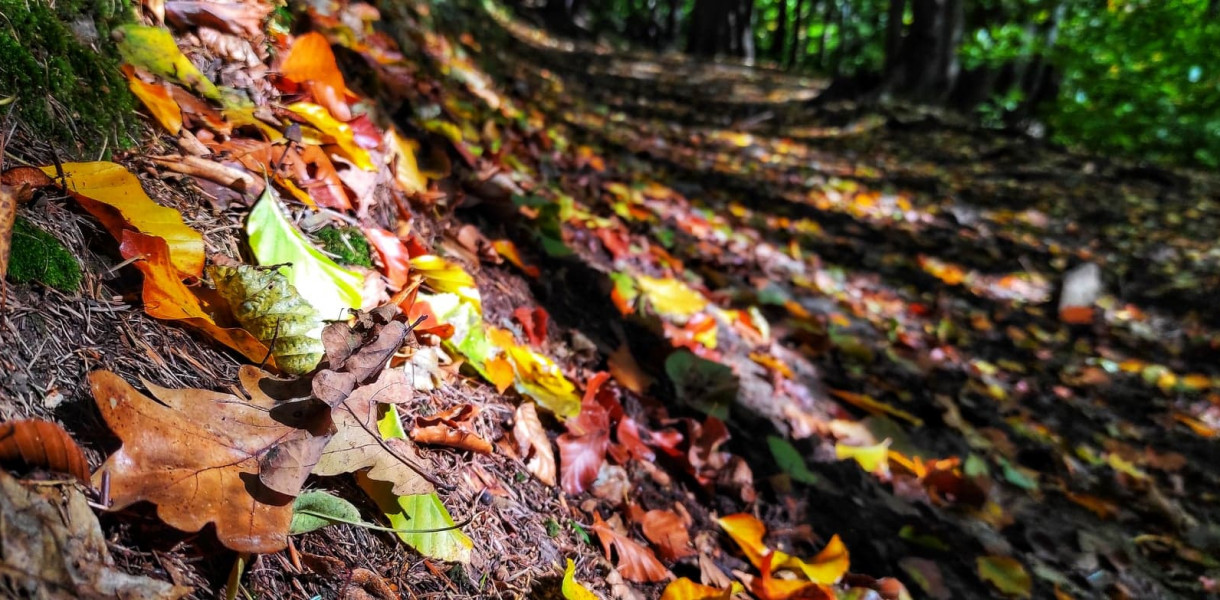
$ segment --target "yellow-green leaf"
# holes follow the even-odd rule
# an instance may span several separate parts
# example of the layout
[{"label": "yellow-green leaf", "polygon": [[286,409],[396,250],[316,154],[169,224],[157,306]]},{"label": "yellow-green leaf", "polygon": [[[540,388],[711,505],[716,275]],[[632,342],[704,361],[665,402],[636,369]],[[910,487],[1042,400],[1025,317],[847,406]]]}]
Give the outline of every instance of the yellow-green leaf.
[{"label": "yellow-green leaf", "polygon": [[234,316],[242,327],[269,346],[279,368],[288,374],[303,374],[313,370],[324,353],[321,336],[322,323],[315,308],[305,300],[278,270],[261,268],[244,265],[233,267],[216,265],[209,268],[209,273],[220,294],[229,304]]},{"label": "yellow-green leaf", "polygon": [[180,83],[208,99],[221,102],[221,94],[214,84],[209,80],[181,53],[169,31],[162,28],[131,24],[127,24],[114,28],[118,38],[118,48],[124,61],[134,66],[142,68],[164,79]]},{"label": "yellow-green leaf", "polygon": [[980,578],[990,583],[1006,595],[1019,597],[1031,597],[1032,580],[1020,562],[1012,558],[1000,556],[984,556],[977,558],[977,567]]},{"label": "yellow-green leaf", "polygon": [[702,310],[707,306],[708,302],[704,296],[681,281],[671,278],[654,278],[646,276],[641,276],[636,279],[637,285],[652,307],[659,313],[665,316],[680,317],[689,317]]},{"label": "yellow-green leaf", "polygon": [[863,469],[872,473],[879,473],[888,474],[889,470],[888,459],[889,447],[891,442],[887,439],[881,443],[871,446],[848,446],[836,441],[835,450],[836,456],[839,460],[854,459]]},{"label": "yellow-green leaf", "polygon": [[575,579],[575,564],[569,557],[566,561],[566,567],[562,581],[561,592],[566,600],[598,600],[598,597]]},{"label": "yellow-green leaf", "polygon": [[247,232],[251,249],[261,265],[291,265],[283,268],[287,279],[305,299],[317,309],[323,319],[337,319],[345,317],[345,308],[360,309],[362,304],[363,277],[343,268],[311,245],[301,232],[288,220],[272,186],[268,185],[263,195],[251,210],[247,223]]},{"label": "yellow-green leaf", "polygon": [[286,107],[303,118],[331,139],[322,141],[327,142],[332,141],[338,145],[343,154],[359,168],[366,171],[374,171],[376,168],[368,151],[358,145],[355,141],[355,134],[351,126],[334,118],[327,109],[317,104],[302,102],[298,102]]}]

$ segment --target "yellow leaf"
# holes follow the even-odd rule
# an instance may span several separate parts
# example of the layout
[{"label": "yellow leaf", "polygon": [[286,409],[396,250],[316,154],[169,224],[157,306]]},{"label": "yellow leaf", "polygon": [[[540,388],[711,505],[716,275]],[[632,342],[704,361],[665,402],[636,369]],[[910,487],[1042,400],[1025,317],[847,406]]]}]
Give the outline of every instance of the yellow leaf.
[{"label": "yellow leaf", "polygon": [[867,395],[840,390],[830,389],[830,393],[837,398],[864,410],[874,415],[887,414],[907,421],[918,427],[923,425],[923,420],[910,413],[874,399]]},{"label": "yellow leaf", "polygon": [[722,590],[712,587],[696,583],[689,578],[683,577],[671,582],[662,593],[660,600],[730,600],[733,594],[743,590],[739,583],[734,582],[730,589]]},{"label": "yellow leaf", "polygon": [[889,471],[888,458],[888,450],[891,440],[888,439],[880,443],[872,446],[848,446],[836,441],[835,450],[836,456],[840,461],[850,458],[854,460],[867,472],[888,475]]},{"label": "yellow leaf", "polygon": [[314,103],[298,102],[286,107],[291,111],[300,116],[331,139],[337,144],[343,155],[359,168],[366,171],[375,171],[376,167],[368,151],[358,145],[355,141],[355,134],[351,126],[336,119],[323,107]]},{"label": "yellow leaf", "polygon": [[499,393],[502,393],[513,384],[515,377],[514,371],[511,363],[507,360],[500,357],[495,357],[484,362],[483,367],[487,375],[488,379],[496,388]]},{"label": "yellow leaf", "polygon": [[788,569],[804,575],[809,581],[827,585],[837,582],[849,569],[849,556],[845,546],[837,535],[833,536],[827,546],[813,559],[806,561],[769,548],[762,542],[766,529],[762,522],[748,513],[740,513],[719,518],[718,522],[728,535],[736,542],[748,559],[756,568],[769,570]]},{"label": "yellow leaf", "polygon": [[822,584],[828,585],[836,583],[847,571],[850,565],[849,554],[846,547],[841,540],[838,535],[834,535],[824,549],[811,560],[805,561],[789,556],[782,561],[777,560],[783,554],[777,552],[773,561],[773,568],[787,568],[800,571],[811,581]]},{"label": "yellow leaf", "polygon": [[1002,592],[1010,596],[1027,597],[1031,596],[1032,581],[1022,564],[1016,560],[1008,557],[998,556],[977,557],[977,567],[980,578],[990,583]]},{"label": "yellow leaf", "polygon": [[169,31],[162,28],[131,24],[126,24],[114,29],[118,42],[119,52],[126,63],[142,68],[164,79],[182,84],[208,99],[221,102],[221,94],[214,84],[209,80],[181,53]]},{"label": "yellow leaf", "polygon": [[586,588],[575,579],[575,564],[569,557],[566,561],[566,567],[562,583],[561,590],[563,597],[567,600],[599,600],[598,597]]},{"label": "yellow leaf", "polygon": [[655,310],[665,316],[682,317],[689,317],[702,310],[707,306],[708,302],[704,296],[681,281],[671,278],[654,278],[646,276],[640,276],[635,280],[638,286]]},{"label": "yellow leaf", "polygon": [[756,568],[760,568],[763,563],[763,558],[771,551],[762,541],[766,531],[765,525],[755,517],[747,513],[739,513],[719,518],[717,522],[726,533],[736,542],[748,559]]},{"label": "yellow leaf", "polygon": [[411,259],[411,267],[423,277],[426,284],[436,292],[446,292],[453,293],[470,303],[481,313],[482,309],[481,298],[473,277],[458,264],[435,255],[421,255]]},{"label": "yellow leaf", "polygon": [[390,129],[387,133],[388,148],[396,159],[395,178],[401,189],[408,193],[421,193],[427,191],[427,179],[420,173],[416,156],[418,149],[418,143],[414,140],[405,139],[394,129]]},{"label": "yellow leaf", "polygon": [[[183,278],[201,276],[204,263],[204,250],[202,234],[186,225],[177,210],[156,204],[144,192],[138,179],[124,167],[112,162],[99,161],[82,163],[63,163],[64,183],[68,191],[85,198],[85,208],[99,218],[110,233],[118,240],[122,240],[122,229],[131,228],[146,234],[163,238],[169,246],[171,263]],[[117,211],[118,215],[104,215],[88,205],[87,200],[99,203]],[[56,177],[55,166],[40,168],[47,176]]]},{"label": "yellow leaf", "polygon": [[181,109],[171,96],[163,84],[154,84],[148,83],[138,78],[131,66],[124,66],[123,71],[128,80],[129,87],[133,94],[142,101],[154,118],[172,135],[177,135],[182,127],[182,118]]},{"label": "yellow leaf", "polygon": [[524,346],[515,345],[505,349],[517,372],[517,390],[530,397],[562,419],[574,417],[579,414],[581,400],[575,393],[575,386],[563,375],[558,366],[550,359]]}]

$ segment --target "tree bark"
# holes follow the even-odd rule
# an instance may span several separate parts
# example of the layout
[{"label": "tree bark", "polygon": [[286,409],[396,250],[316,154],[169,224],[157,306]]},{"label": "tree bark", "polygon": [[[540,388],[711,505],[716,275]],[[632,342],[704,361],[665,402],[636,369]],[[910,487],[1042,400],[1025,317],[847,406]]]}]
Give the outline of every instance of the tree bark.
[{"label": "tree bark", "polygon": [[902,36],[904,28],[903,20],[908,0],[890,0],[888,8],[885,32],[885,57],[884,76],[891,76],[898,63],[902,44]]},{"label": "tree bark", "polygon": [[803,48],[802,40],[803,36],[803,8],[807,0],[796,0],[795,11],[793,16],[792,43],[789,49],[789,53],[787,63],[787,68],[794,68],[797,64],[799,55],[798,50]]},{"label": "tree bark", "polygon": [[788,0],[778,0],[779,10],[776,20],[776,25],[771,42],[768,49],[768,56],[777,63],[781,63],[784,58],[785,41],[788,35]]}]

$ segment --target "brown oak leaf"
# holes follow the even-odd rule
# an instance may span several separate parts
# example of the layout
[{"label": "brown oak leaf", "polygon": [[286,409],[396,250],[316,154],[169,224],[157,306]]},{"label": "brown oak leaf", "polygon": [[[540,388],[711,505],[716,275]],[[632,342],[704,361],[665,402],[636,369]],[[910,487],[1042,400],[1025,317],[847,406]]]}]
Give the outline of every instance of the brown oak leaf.
[{"label": "brown oak leaf", "polygon": [[103,473],[109,472],[112,509],[120,509],[139,501],[153,502],[162,521],[183,531],[199,531],[204,525],[214,522],[218,539],[232,550],[256,553],[274,552],[286,547],[293,500],[334,430],[328,406],[305,399],[285,402],[268,395],[264,388],[273,388],[276,380],[253,366],[244,366],[238,375],[248,397],[199,389],[167,389],[144,382],[156,400],[140,393],[119,376],[106,370],[90,373],[90,386],[104,420],[124,443],[95,474],[95,485],[100,484]]}]

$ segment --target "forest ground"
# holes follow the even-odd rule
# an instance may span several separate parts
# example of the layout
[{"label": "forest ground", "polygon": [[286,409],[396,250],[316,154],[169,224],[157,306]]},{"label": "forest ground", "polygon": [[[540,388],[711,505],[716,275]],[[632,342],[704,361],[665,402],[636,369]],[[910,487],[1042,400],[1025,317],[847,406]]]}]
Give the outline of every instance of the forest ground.
[{"label": "forest ground", "polygon": [[[406,597],[543,597],[558,593],[564,558],[576,559],[578,579],[605,597],[659,597],[664,583],[624,582],[622,553],[608,557],[583,533],[595,520],[619,513],[625,534],[663,549],[632,516],[637,509],[677,511],[691,540],[688,556],[662,558],[673,574],[715,585],[754,571],[715,519],[747,511],[767,523],[769,546],[810,557],[837,534],[850,552],[850,574],[836,585],[894,593],[872,578],[898,577],[915,597],[1193,598],[1216,593],[1220,548],[1216,436],[1220,423],[1220,314],[1212,308],[1220,270],[1213,239],[1220,223],[1220,178],[1197,173],[1150,168],[1054,148],[1020,135],[978,129],[960,119],[915,108],[817,104],[824,82],[770,71],[568,43],[487,7],[384,2],[377,28],[395,39],[404,59],[388,67],[349,47],[337,51],[348,84],[406,133],[422,141],[421,168],[442,173],[412,205],[412,232],[465,265],[480,287],[485,321],[530,336],[516,309],[542,307],[551,318],[532,345],[578,382],[608,368],[626,415],[638,423],[655,460],[614,456],[590,490],[571,495],[530,478],[510,436],[518,393],[505,394],[456,368],[403,417],[470,403],[482,409],[477,431],[498,444],[491,455],[421,447],[447,506],[475,542],[469,564],[445,564],[407,551],[389,534],[340,525],[298,537],[296,547],[319,558],[302,570],[288,553],[264,555],[247,571],[246,589],[257,598],[351,595],[352,568],[369,569]],[[86,265],[86,289],[74,297],[36,286],[9,286],[0,356],[3,414],[56,418],[85,448],[94,467],[115,447],[83,381],[98,366],[164,386],[225,389],[242,360],[189,330],[145,316],[139,304],[139,273],[126,266],[102,229],[64,196],[44,195],[21,213],[56,234]],[[207,534],[179,534],[139,508],[101,518],[111,553],[121,568],[194,587],[201,598],[219,594],[234,558]],[[216,253],[240,256],[243,203],[218,204],[186,177],[168,176],[147,158],[167,152],[166,136],[149,127],[139,148],[120,157],[159,203],[178,209]],[[1061,320],[1054,291],[1066,272],[1086,261],[1100,266],[1106,291],[1084,319]],[[336,38],[366,14],[345,4],[311,9],[303,23]],[[32,165],[54,164],[59,153],[26,132],[7,142],[9,155]],[[538,276],[486,255],[490,239],[511,239]],[[314,481],[377,515],[351,480]],[[641,282],[674,279],[698,297],[634,289]],[[731,376],[688,358],[673,359],[682,350],[730,368]],[[713,432],[706,411],[722,414],[728,439]],[[383,220],[392,207],[373,205],[370,218]],[[544,416],[552,440],[565,425]]]}]

